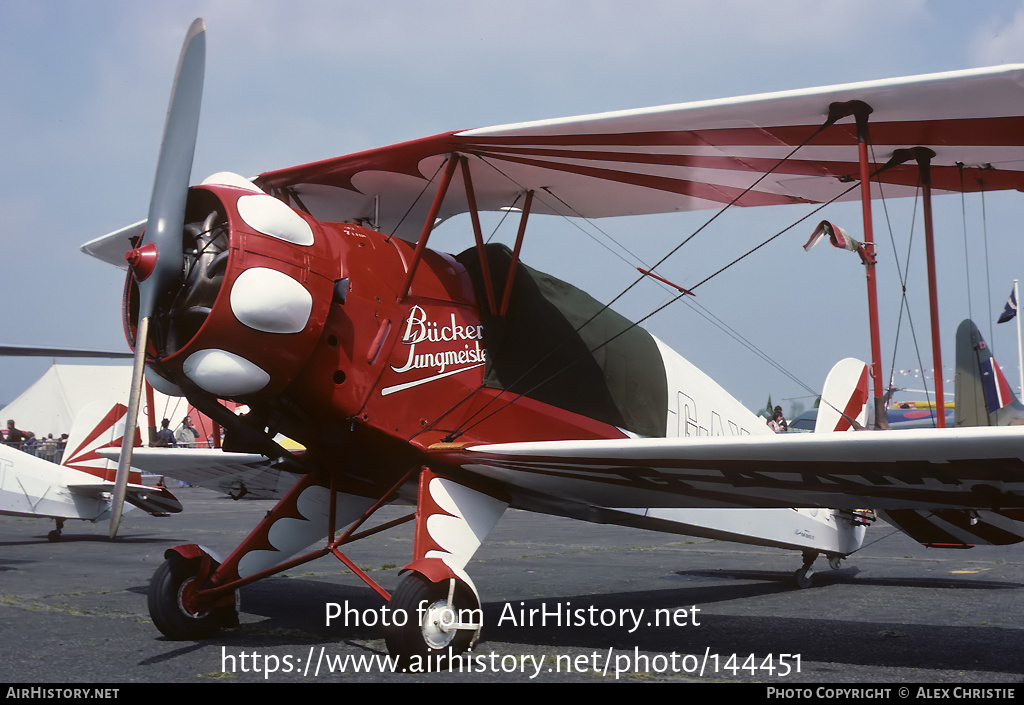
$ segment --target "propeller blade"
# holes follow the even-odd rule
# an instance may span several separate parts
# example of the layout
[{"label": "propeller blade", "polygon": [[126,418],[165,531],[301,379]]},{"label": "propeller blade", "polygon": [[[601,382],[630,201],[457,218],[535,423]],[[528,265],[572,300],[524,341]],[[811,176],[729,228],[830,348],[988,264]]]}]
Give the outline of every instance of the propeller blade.
[{"label": "propeller blade", "polygon": [[173,85],[142,246],[126,255],[139,289],[139,319],[137,324],[132,382],[121,452],[116,475],[109,537],[114,538],[118,530],[126,494],[135,432],[143,385],[143,376],[151,319],[156,314],[157,298],[177,281],[183,270],[183,232],[186,203],[198,128],[205,69],[205,22],[197,18],[189,28],[182,49]]},{"label": "propeller blade", "polygon": [[[146,344],[138,344],[134,360],[129,402],[126,414],[124,434],[122,439],[121,452],[116,473],[109,533],[111,539],[115,538],[122,517],[130,469],[131,457],[134,446],[135,431],[143,384]],[[150,317],[140,319],[137,330],[137,341],[145,341],[148,336]]]},{"label": "propeller blade", "polygon": [[155,312],[155,298],[180,276],[182,269],[182,245],[185,208],[197,135],[204,79],[205,55],[205,25],[202,19],[197,19],[190,26],[181,53],[173,87],[143,241],[156,246],[156,262],[152,273],[139,283],[140,297],[140,318],[151,315]]}]

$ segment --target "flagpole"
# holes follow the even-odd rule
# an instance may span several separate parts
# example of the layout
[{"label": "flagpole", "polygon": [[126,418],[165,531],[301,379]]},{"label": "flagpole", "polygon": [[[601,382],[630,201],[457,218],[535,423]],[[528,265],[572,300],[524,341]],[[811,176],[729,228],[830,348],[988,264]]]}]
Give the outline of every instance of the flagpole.
[{"label": "flagpole", "polygon": [[868,156],[868,115],[871,109],[865,105],[855,115],[857,128],[858,152],[864,237],[862,256],[865,266],[867,290],[871,360],[869,367],[869,375],[873,379],[874,395],[873,404],[874,418],[873,429],[889,429],[885,407],[885,394],[881,363],[876,276],[876,253],[873,235],[869,161]]},{"label": "flagpole", "polygon": [[[1018,351],[1018,365],[1020,384],[1019,390],[1021,395],[1024,395],[1024,356],[1022,356],[1021,335],[1021,328],[1020,315],[1016,316]],[[1015,278],[1013,294],[1015,302],[1019,302],[1018,280]],[[1018,313],[1019,315],[1019,303],[1018,304]]]}]

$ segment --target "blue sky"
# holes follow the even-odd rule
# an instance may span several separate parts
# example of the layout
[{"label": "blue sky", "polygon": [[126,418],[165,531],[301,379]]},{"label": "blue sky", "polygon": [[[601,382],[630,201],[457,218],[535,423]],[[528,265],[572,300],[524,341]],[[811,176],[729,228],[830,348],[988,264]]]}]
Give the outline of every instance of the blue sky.
[{"label": "blue sky", "polygon": [[[831,1],[600,2],[340,1],[92,2],[0,0],[0,136],[4,168],[0,176],[0,338],[7,343],[124,349],[120,307],[123,274],[78,252],[81,243],[145,217],[173,72],[184,33],[193,17],[204,16],[208,29],[206,89],[193,180],[224,169],[247,175],[455,129],[1024,61],[1024,8],[1017,2]],[[831,364],[844,356],[868,356],[863,272],[854,259],[824,249],[805,254],[800,248],[810,232],[799,229],[702,289],[700,302],[813,390],[819,389]],[[944,363],[953,369],[952,337],[960,320],[971,313],[987,336],[1016,276],[1024,277],[1020,224],[1024,195],[1011,193],[978,197],[936,199]],[[809,393],[685,307],[676,305],[652,318],[647,327],[752,407]],[[633,271],[561,221],[532,220],[524,259],[609,300],[633,278]],[[714,227],[706,241],[671,259],[661,274],[683,283],[697,281],[740,252],[792,222],[801,214],[788,207],[741,212]],[[601,221],[599,227],[654,260],[699,226],[708,214]],[[875,229],[882,253],[883,368],[920,368],[905,331],[893,356],[899,294],[885,214],[878,205]],[[0,404],[13,399],[49,366],[49,360],[0,361]],[[914,320],[925,367],[930,367],[923,258],[910,257]],[[901,253],[913,222],[918,243],[922,238],[907,201],[885,206]],[[1010,326],[1002,325],[991,342],[1011,381],[1016,379],[1016,343]],[[457,252],[472,240],[467,222],[452,219],[436,241]],[[635,319],[663,303],[662,292],[652,289],[617,306]],[[859,210],[847,204],[827,215],[859,236]]]}]

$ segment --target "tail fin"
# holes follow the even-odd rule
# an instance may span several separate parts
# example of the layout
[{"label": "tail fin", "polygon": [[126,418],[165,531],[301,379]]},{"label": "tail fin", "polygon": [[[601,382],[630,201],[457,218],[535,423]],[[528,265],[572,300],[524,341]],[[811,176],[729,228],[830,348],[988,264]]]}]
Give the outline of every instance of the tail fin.
[{"label": "tail fin", "polygon": [[865,362],[852,358],[847,358],[838,362],[832,369],[826,379],[819,406],[815,428],[815,432],[827,432],[844,431],[863,427],[867,419],[868,381],[868,370]]},{"label": "tail fin", "polygon": [[[959,325],[956,336],[956,373],[954,423],[956,427],[1024,424],[1024,406],[1018,401],[975,324],[968,318]],[[1019,509],[981,510],[949,509],[915,510],[911,508],[879,511],[880,516],[923,545],[938,548],[970,548],[976,545],[1008,545],[1024,541],[1024,512]]]},{"label": "tail fin", "polygon": [[[61,465],[93,475],[107,481],[113,481],[116,475],[116,463],[101,456],[97,451],[102,448],[120,448],[124,432],[127,409],[123,404],[98,401],[85,407],[76,418],[68,438]],[[141,483],[141,474],[134,470],[129,477],[129,483]],[[136,447],[141,446],[141,433],[136,427],[134,443]]]},{"label": "tail fin", "polygon": [[956,336],[956,371],[954,423],[958,427],[1015,425],[1024,424],[1024,406],[1013,393],[1002,371],[973,321],[966,319],[959,325]]}]

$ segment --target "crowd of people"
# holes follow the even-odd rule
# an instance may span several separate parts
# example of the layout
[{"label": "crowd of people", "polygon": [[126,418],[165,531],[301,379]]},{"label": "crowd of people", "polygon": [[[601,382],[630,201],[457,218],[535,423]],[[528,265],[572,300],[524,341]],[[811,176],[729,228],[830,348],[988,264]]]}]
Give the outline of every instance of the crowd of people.
[{"label": "crowd of people", "polygon": [[18,449],[35,456],[52,462],[59,463],[62,457],[67,440],[67,434],[61,434],[56,440],[52,433],[41,439],[36,437],[35,433],[31,431],[23,431],[19,429],[13,419],[8,419],[3,441],[7,445]]},{"label": "crowd of people", "polygon": [[[20,430],[14,419],[9,419],[2,435],[2,442],[6,445],[43,459],[60,464],[69,434],[61,434],[56,439],[52,433],[43,438],[38,438],[34,432]],[[212,444],[212,438],[207,438],[204,443],[199,441],[200,434],[190,419],[187,415],[174,431],[169,429],[170,419],[163,419],[161,429],[157,432],[155,445],[159,447],[189,447]]]}]

